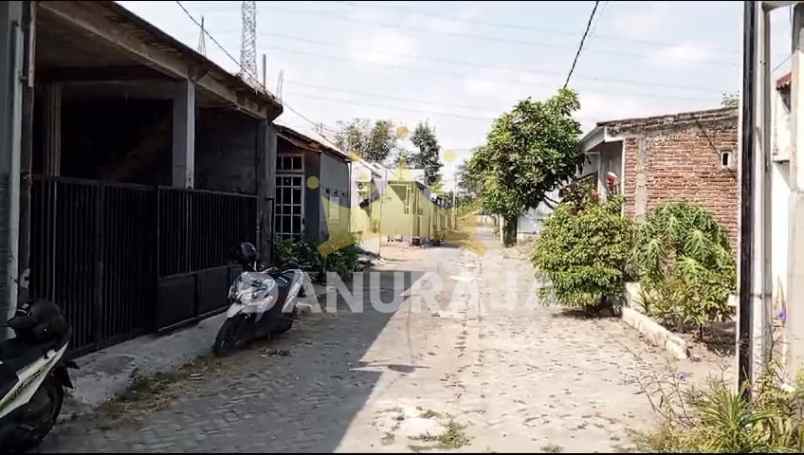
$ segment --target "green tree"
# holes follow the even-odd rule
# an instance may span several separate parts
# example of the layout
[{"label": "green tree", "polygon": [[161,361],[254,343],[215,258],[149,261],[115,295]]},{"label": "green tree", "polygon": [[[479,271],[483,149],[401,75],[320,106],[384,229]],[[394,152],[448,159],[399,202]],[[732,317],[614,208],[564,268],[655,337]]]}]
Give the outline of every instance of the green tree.
[{"label": "green tree", "polygon": [[584,157],[577,147],[581,126],[572,116],[580,107],[576,93],[570,89],[561,89],[556,95],[544,101],[535,101],[529,98],[519,102],[512,111],[503,114],[495,120],[487,138],[487,143],[479,148],[470,161],[469,170],[482,181],[480,199],[485,210],[502,216],[504,220],[503,243],[508,247],[516,243],[517,219],[522,213],[544,201],[548,193],[575,176],[582,166]]},{"label": "green tree", "polygon": [[413,166],[424,169],[425,177],[425,182],[428,186],[435,185],[441,178],[439,171],[443,165],[439,159],[440,147],[437,140],[434,128],[425,122],[417,125],[411,138],[411,141],[419,151],[411,156]]},{"label": "green tree", "polygon": [[482,181],[477,175],[472,173],[467,162],[463,162],[458,167],[456,172],[458,197],[463,200],[468,200],[477,198],[481,191],[482,187]]},{"label": "green tree", "polygon": [[370,120],[356,118],[349,122],[338,122],[339,131],[335,135],[335,144],[341,149],[349,153],[353,153],[368,161],[375,162],[383,162],[397,147],[398,135],[392,122],[385,120],[377,120],[372,124]]},{"label": "green tree", "polygon": [[723,91],[721,95],[722,95],[721,100],[721,107],[731,107],[735,108],[739,106],[739,96],[740,98],[739,92],[727,92]]}]

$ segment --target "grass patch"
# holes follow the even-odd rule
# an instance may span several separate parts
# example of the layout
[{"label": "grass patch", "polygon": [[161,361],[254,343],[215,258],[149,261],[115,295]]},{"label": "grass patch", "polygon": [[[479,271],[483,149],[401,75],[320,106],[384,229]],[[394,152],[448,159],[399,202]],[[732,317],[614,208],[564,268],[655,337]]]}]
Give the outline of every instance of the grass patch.
[{"label": "grass patch", "polygon": [[429,409],[420,413],[419,417],[429,419],[434,418],[438,418],[442,417],[442,414],[438,412]]},{"label": "grass patch", "polygon": [[439,449],[439,450],[458,449],[467,445],[470,443],[470,439],[465,432],[466,426],[457,423],[451,419],[447,424],[446,429],[441,433],[437,435],[433,435],[428,433],[417,436],[409,437],[410,440],[435,444],[427,446],[410,445],[409,448],[416,451]]},{"label": "grass patch", "polygon": [[381,439],[381,444],[385,446],[393,444],[395,440],[395,436],[394,434],[390,432],[386,432],[382,438]]},{"label": "grass patch", "polygon": [[139,420],[145,415],[165,409],[172,405],[182,389],[195,382],[223,372],[221,360],[211,355],[205,355],[198,358],[179,367],[173,372],[156,374],[137,377],[125,391],[100,406],[100,417],[102,424],[98,428],[105,429],[112,429],[116,424],[127,423],[132,423]]},{"label": "grass patch", "polygon": [[544,453],[559,453],[563,452],[563,447],[560,446],[555,444],[549,444],[542,447],[541,450]]}]

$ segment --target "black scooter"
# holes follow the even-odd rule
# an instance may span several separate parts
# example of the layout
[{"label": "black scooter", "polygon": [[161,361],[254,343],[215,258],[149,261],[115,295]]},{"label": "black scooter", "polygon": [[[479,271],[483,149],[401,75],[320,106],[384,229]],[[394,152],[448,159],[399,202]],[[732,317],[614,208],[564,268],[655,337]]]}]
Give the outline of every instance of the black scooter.
[{"label": "black scooter", "polygon": [[67,349],[70,336],[70,329],[57,305],[42,300],[30,305],[23,305],[8,323],[15,333],[16,337],[0,343],[0,448],[10,451],[24,451],[36,447],[52,428],[60,412],[64,397],[64,387],[73,388],[66,368],[77,368],[74,363],[64,361],[64,355]]}]

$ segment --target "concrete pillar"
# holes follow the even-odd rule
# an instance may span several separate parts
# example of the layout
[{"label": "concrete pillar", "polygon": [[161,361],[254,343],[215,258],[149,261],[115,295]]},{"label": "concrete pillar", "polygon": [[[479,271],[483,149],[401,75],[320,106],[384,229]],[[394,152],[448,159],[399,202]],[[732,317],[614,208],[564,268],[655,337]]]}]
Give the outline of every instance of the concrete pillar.
[{"label": "concrete pillar", "polygon": [[791,188],[789,205],[788,270],[788,295],[784,297],[788,304],[788,310],[785,335],[789,356],[786,363],[791,367],[799,367],[804,361],[804,253],[804,191],[804,75],[803,71],[804,59],[804,5],[798,4],[794,9],[792,71],[792,92],[791,96],[792,108],[792,133],[789,180]]},{"label": "concrete pillar", "polygon": [[43,174],[50,176],[59,176],[61,173],[61,152],[62,138],[61,129],[62,107],[62,84],[58,83],[49,83],[37,87],[42,93],[42,125],[44,141],[43,142]]},{"label": "concrete pillar", "polygon": [[[18,289],[17,283],[20,180],[21,127],[22,121],[22,82],[20,78],[23,70],[23,32],[21,28],[23,2],[16,1],[0,3],[0,323],[4,321],[13,314],[16,308]],[[4,330],[0,330],[0,339],[4,338],[6,334]]]},{"label": "concrete pillar", "polygon": [[172,187],[193,188],[194,184],[195,138],[195,116],[196,110],[195,87],[192,82],[186,80],[176,83],[176,91],[173,101],[173,131],[172,154]]},{"label": "concrete pillar", "polygon": [[268,119],[259,120],[257,143],[257,170],[256,174],[257,180],[258,208],[258,246],[264,261],[272,262],[272,239],[274,231],[273,221],[274,217],[272,200],[275,196],[275,184],[277,149],[277,138],[275,129]]}]

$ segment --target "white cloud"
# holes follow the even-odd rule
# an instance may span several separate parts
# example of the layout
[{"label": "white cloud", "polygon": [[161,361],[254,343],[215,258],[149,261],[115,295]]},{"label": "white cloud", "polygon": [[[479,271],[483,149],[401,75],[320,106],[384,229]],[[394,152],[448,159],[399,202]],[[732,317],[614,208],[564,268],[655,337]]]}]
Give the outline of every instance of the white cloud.
[{"label": "white cloud", "polygon": [[497,81],[493,81],[489,79],[486,79],[471,77],[464,79],[463,83],[465,92],[472,96],[487,96],[499,94],[502,85]]},{"label": "white cloud", "polygon": [[629,118],[659,115],[698,109],[701,106],[693,106],[688,103],[669,101],[665,99],[661,100],[623,95],[594,93],[594,90],[582,91],[579,97],[581,108],[575,117],[581,122],[583,130],[587,131],[594,127],[596,122]]},{"label": "white cloud", "polygon": [[410,59],[416,55],[416,41],[410,36],[391,30],[377,30],[372,33],[366,34],[362,34],[351,39],[349,43],[349,51],[352,59],[357,61],[382,64],[404,64],[410,62]]},{"label": "white cloud", "polygon": [[657,36],[657,32],[668,26],[668,22],[673,16],[668,9],[672,6],[667,3],[659,2],[644,3],[640,2],[616,4],[618,8],[617,12],[611,11],[608,18],[613,24],[616,31],[615,35],[629,38],[640,39],[644,39]]},{"label": "white cloud", "polygon": [[459,13],[452,18],[433,17],[429,17],[424,21],[424,25],[431,30],[442,33],[463,33],[471,31],[477,28],[476,24],[471,23],[474,19],[480,16],[480,9],[475,5],[470,5],[461,9]]},{"label": "white cloud", "polygon": [[651,62],[656,65],[661,66],[676,67],[680,65],[694,65],[699,64],[713,57],[713,52],[705,45],[701,43],[695,43],[688,42],[662,48],[657,52],[651,55]]}]

